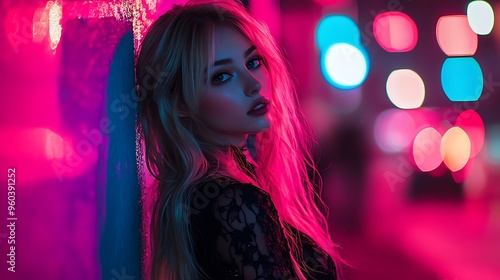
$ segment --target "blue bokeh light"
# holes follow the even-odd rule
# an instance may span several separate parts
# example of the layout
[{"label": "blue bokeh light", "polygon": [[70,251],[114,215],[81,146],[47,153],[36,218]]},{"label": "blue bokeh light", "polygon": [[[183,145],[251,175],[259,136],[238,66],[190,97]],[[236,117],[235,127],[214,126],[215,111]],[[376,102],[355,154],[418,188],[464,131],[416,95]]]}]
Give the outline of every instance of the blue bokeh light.
[{"label": "blue bokeh light", "polygon": [[483,80],[483,74],[480,66],[476,60],[472,57],[451,57],[446,59],[442,66],[441,77],[441,81],[443,89],[447,97],[452,101],[459,102],[476,101],[480,98],[483,88],[484,83]]},{"label": "blue bokeh light", "polygon": [[361,85],[365,80],[368,74],[370,66],[369,56],[361,40],[361,33],[355,21],[349,17],[342,15],[330,15],[323,18],[318,25],[316,32],[316,42],[320,52],[320,67],[325,80],[331,85],[340,89],[352,89]]},{"label": "blue bokeh light", "polygon": [[350,18],[346,16],[340,15],[331,15],[323,18],[318,25],[316,32],[316,42],[321,52],[325,52],[330,46],[336,43],[347,43],[357,47],[362,48],[360,31],[356,23]]}]

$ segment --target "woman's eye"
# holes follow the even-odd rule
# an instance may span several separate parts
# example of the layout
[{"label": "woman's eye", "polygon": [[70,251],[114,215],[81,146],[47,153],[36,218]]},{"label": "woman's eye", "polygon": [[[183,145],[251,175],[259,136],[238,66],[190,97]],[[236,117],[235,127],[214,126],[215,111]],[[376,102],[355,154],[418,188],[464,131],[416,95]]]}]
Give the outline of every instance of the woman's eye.
[{"label": "woman's eye", "polygon": [[247,63],[247,68],[250,69],[256,68],[261,66],[262,60],[263,59],[259,57],[254,59],[253,59]]},{"label": "woman's eye", "polygon": [[212,80],[214,84],[219,85],[217,84],[221,84],[225,82],[230,78],[230,74],[224,73],[219,73],[214,76]]}]

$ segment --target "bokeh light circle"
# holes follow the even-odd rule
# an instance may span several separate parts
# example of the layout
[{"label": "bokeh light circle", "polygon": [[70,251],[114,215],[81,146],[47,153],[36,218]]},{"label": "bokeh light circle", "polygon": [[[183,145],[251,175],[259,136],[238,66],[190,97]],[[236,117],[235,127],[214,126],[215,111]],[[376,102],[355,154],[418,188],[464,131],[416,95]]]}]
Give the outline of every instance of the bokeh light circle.
[{"label": "bokeh light circle", "polygon": [[481,35],[488,35],[492,31],[494,24],[494,13],[493,9],[489,3],[485,1],[473,1],[468,4],[467,11],[467,16],[468,22],[471,28],[476,34]]},{"label": "bokeh light circle", "polygon": [[416,125],[412,116],[408,111],[397,109],[390,109],[384,111],[379,114],[375,121],[374,128],[374,137],[377,144],[384,152],[390,153],[399,152],[408,147],[415,136]]},{"label": "bokeh light circle", "polygon": [[334,44],[339,43],[345,43],[353,45],[361,48],[361,34],[357,25],[355,21],[347,16],[341,15],[331,15],[325,17],[320,21],[316,30],[316,42],[320,51],[324,52],[325,51]]},{"label": "bokeh light circle", "polygon": [[455,172],[463,168],[467,163],[470,157],[471,151],[471,142],[468,135],[464,130],[459,127],[455,126],[446,131],[442,138],[440,149],[442,158],[445,164],[451,171]]},{"label": "bokeh light circle", "polygon": [[457,171],[453,172],[452,173],[453,180],[457,183],[463,183],[471,174],[474,167],[475,162],[475,158],[469,158],[469,159],[464,167]]},{"label": "bokeh light circle", "polygon": [[448,56],[471,56],[475,54],[478,44],[478,35],[471,29],[466,15],[450,15],[440,17],[437,23],[436,30],[436,35],[438,43],[442,51]]},{"label": "bokeh light circle", "polygon": [[466,132],[469,137],[471,141],[471,157],[475,157],[481,150],[483,146],[485,139],[485,130],[484,123],[480,115],[476,111],[472,110],[466,110],[459,115],[454,125],[462,128]]},{"label": "bokeh light circle", "polygon": [[411,17],[404,13],[395,11],[392,11],[379,14],[374,18],[373,29],[374,36],[379,45],[385,50],[389,52],[405,52],[410,51],[415,47],[418,40],[418,29]]},{"label": "bokeh light circle", "polygon": [[424,172],[428,172],[435,169],[442,163],[441,148],[442,135],[433,127],[428,127],[423,129],[417,134],[413,143],[412,152],[414,159],[415,163],[420,170]]},{"label": "bokeh light circle", "polygon": [[412,109],[419,108],[422,104],[425,98],[425,86],[423,81],[417,73],[409,69],[400,69],[398,70],[394,70],[389,76],[387,80],[386,87],[387,94],[391,102],[397,107],[403,109]]},{"label": "bokeh light circle", "polygon": [[367,76],[368,72],[368,61],[364,54],[357,48],[352,45],[345,43],[338,43],[331,46],[327,51],[324,57],[324,70],[327,77],[327,80],[337,87],[344,89],[349,89],[354,88],[363,83]]},{"label": "bokeh light circle", "polygon": [[480,97],[484,87],[483,74],[480,65],[473,57],[453,57],[451,58],[447,58],[443,64],[441,74],[441,81],[443,89],[447,97],[452,101],[462,102],[467,101],[477,101]]}]

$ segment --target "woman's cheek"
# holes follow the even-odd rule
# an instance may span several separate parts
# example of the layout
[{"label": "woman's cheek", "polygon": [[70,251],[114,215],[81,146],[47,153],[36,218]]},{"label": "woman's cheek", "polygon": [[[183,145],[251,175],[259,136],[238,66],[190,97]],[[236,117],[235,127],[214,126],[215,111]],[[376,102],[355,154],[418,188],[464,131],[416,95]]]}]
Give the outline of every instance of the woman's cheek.
[{"label": "woman's cheek", "polygon": [[240,101],[236,98],[234,94],[226,93],[214,93],[214,94],[204,100],[206,101],[202,105],[206,111],[213,115],[226,115],[230,113],[235,111],[240,105]]}]

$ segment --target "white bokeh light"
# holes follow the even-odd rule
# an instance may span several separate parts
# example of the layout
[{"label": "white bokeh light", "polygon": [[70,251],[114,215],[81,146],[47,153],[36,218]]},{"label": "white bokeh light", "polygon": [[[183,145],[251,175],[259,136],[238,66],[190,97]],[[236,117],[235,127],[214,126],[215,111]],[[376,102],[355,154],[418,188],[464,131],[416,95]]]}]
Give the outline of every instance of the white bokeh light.
[{"label": "white bokeh light", "polygon": [[345,43],[338,43],[333,45],[327,50],[325,58],[326,66],[326,71],[330,78],[337,84],[344,87],[355,87],[361,84],[366,79],[368,68],[367,61],[363,53],[357,48],[352,45]]},{"label": "white bokeh light", "polygon": [[400,69],[398,70],[394,70],[389,76],[387,80],[386,87],[387,94],[391,102],[397,107],[401,109],[412,109],[419,108],[422,104],[425,98],[425,86],[423,81],[417,73],[409,69]]},{"label": "white bokeh light", "polygon": [[476,34],[481,35],[485,35],[489,34],[492,30],[494,25],[494,12],[491,6],[488,2],[484,1],[473,1],[468,4],[467,10],[467,17],[469,24],[471,28]]}]

